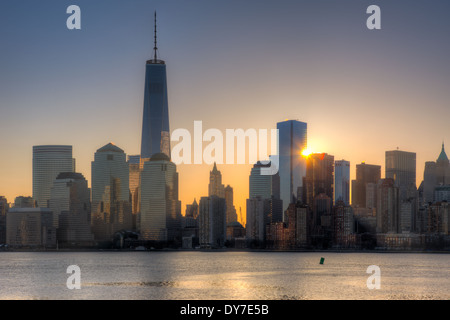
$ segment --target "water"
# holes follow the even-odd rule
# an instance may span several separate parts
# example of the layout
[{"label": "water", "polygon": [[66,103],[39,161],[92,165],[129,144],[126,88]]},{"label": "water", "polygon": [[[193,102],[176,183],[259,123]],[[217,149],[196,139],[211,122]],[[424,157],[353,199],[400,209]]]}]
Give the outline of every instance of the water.
[{"label": "water", "polygon": [[[312,253],[278,252],[190,252],[0,252],[0,299],[142,299],[185,300],[208,299],[256,300],[349,299],[450,299],[450,254],[366,253]],[[69,290],[66,285],[69,276],[66,272],[68,265],[78,265],[81,269],[81,290]],[[369,276],[366,272],[368,265],[378,265],[381,270],[381,289],[369,290],[366,283]],[[324,263],[320,264],[321,257],[325,258]]]}]

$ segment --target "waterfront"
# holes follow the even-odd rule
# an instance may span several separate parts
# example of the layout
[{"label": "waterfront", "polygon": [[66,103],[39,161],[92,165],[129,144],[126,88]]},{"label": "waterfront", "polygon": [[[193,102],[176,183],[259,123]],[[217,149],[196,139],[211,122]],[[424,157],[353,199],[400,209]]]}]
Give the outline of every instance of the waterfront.
[{"label": "waterfront", "polygon": [[[411,299],[416,300],[431,299],[450,300],[449,254],[402,253],[344,253],[310,252],[181,252],[0,252],[0,299],[108,299],[194,300],[213,299],[252,300],[367,299]],[[66,272],[68,265],[78,265],[81,270],[81,290],[69,290],[65,284],[69,276]],[[368,265],[378,265],[381,270],[381,290],[368,290],[366,283],[369,276],[366,272]],[[323,265],[319,263],[322,256],[325,260]]]}]

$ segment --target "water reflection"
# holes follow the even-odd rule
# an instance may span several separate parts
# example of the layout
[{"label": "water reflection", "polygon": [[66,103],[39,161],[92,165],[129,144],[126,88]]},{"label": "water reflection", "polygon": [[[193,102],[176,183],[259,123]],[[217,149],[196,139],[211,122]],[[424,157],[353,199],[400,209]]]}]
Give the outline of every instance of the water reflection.
[{"label": "water reflection", "polygon": [[[295,299],[445,299],[450,299],[450,280],[448,267],[450,255],[438,254],[319,253],[225,252],[135,252],[37,253],[23,253],[1,252],[0,257],[0,298],[5,300],[22,299],[176,299],[187,300],[210,299],[256,300]],[[81,267],[81,290],[68,290],[66,286],[67,276],[66,269],[71,263]],[[367,277],[366,268],[374,264],[381,267],[381,290],[369,290],[366,285]],[[321,256],[325,256],[325,264],[319,264]]]}]

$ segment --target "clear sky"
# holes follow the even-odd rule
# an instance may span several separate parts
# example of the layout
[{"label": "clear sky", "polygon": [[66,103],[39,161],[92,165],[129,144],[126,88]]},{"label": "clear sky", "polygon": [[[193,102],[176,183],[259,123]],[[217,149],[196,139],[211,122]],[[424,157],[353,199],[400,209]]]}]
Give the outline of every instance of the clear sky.
[{"label": "clear sky", "polygon": [[[32,195],[32,146],[44,144],[72,144],[78,171],[91,181],[91,164],[96,150],[111,141],[130,155],[139,154],[144,86],[145,63],[151,56],[153,45],[153,11],[158,13],[158,44],[160,57],[167,63],[170,122],[171,129],[184,128],[192,130],[194,120],[202,120],[204,128],[272,129],[283,119],[297,119],[308,123],[308,145],[311,151],[328,153],[351,162],[351,179],[355,178],[355,165],[363,161],[384,166],[385,150],[398,149],[417,153],[417,182],[422,181],[424,162],[437,159],[444,139],[450,152],[450,63],[450,19],[450,2],[446,0],[417,1],[245,0],[173,0],[155,1],[133,0],[44,0],[1,0],[0,6],[0,191],[11,203],[17,195]],[[180,165],[180,196],[183,213],[186,204],[207,194],[210,165]],[[224,183],[234,187],[236,208],[245,218],[245,200],[248,196],[248,177],[251,165],[220,165]],[[68,30],[66,8],[73,3],[81,7],[81,30]],[[373,3],[381,7],[381,30],[368,30],[366,8]]]}]

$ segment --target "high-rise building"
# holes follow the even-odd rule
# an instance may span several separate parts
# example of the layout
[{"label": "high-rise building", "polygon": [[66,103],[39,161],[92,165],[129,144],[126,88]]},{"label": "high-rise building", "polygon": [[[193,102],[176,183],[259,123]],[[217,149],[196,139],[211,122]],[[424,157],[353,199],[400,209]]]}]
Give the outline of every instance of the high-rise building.
[{"label": "high-rise building", "polygon": [[437,202],[431,205],[427,209],[427,233],[432,234],[450,235],[450,207],[449,203],[444,201],[445,202]]},{"label": "high-rise building", "polygon": [[372,183],[377,184],[381,177],[381,166],[367,164],[363,162],[363,163],[356,165],[356,179],[352,181],[352,206],[357,207],[366,208],[366,187],[368,183]]},{"label": "high-rise building", "polygon": [[426,203],[432,203],[434,200],[434,191],[436,187],[438,184],[438,177],[437,172],[436,163],[432,161],[427,161],[425,164],[424,172],[423,189],[423,202]]},{"label": "high-rise building", "polygon": [[283,212],[287,209],[290,203],[296,203],[298,197],[302,196],[297,193],[302,193],[303,179],[306,174],[306,165],[304,157],[302,155],[302,151],[307,148],[307,125],[306,123],[294,120],[287,120],[276,124],[279,131],[279,165],[280,187],[280,196],[283,203]]},{"label": "high-rise building", "polygon": [[351,237],[354,232],[354,224],[353,209],[342,201],[338,201],[333,209],[333,218],[334,238],[334,242],[337,246],[341,246],[346,247],[352,244]]},{"label": "high-rise building", "polygon": [[377,184],[372,182],[370,182],[366,184],[366,204],[365,208],[369,209],[367,210],[376,209],[377,201]]},{"label": "high-rise building", "polygon": [[199,204],[199,234],[200,246],[205,247],[213,247],[218,248],[223,247],[226,237],[226,206],[225,199],[215,196],[211,196],[209,197],[202,197]]},{"label": "high-rise building", "polygon": [[269,199],[273,197],[279,200],[280,196],[280,180],[279,173],[272,175],[267,175],[261,174],[261,169],[265,167],[270,167],[270,164],[262,164],[261,162],[257,162],[252,168],[249,178],[249,198],[261,197],[263,199]]},{"label": "high-rise building", "polygon": [[436,163],[437,184],[440,185],[450,184],[450,165],[449,160],[446,154],[444,146],[444,143],[442,143],[442,149],[436,162]]},{"label": "high-rise building", "polygon": [[334,173],[335,171],[334,198],[334,205],[339,201],[343,201],[345,205],[350,205],[350,162],[343,160],[339,160],[335,162],[335,166]]},{"label": "high-rise building", "polygon": [[181,222],[181,203],[178,198],[178,175],[175,164],[171,162],[167,155],[163,153],[158,153],[153,155],[149,161],[145,162],[141,175],[141,196],[140,200],[141,206],[140,231],[142,240],[149,240],[167,242],[180,240]]},{"label": "high-rise building", "polygon": [[312,217],[311,226],[312,235],[316,236],[325,234],[327,232],[331,232],[332,224],[332,198],[328,195],[324,193],[320,193],[314,197],[312,209],[313,209],[312,213]]},{"label": "high-rise building", "polygon": [[246,238],[251,241],[257,241],[262,243],[265,239],[266,225],[270,222],[267,214],[265,214],[265,201],[260,197],[255,197],[246,200]]},{"label": "high-rise building", "polygon": [[296,214],[296,247],[304,247],[309,244],[310,230],[310,209],[308,205],[300,204],[296,206],[297,211]]},{"label": "high-rise building", "polygon": [[266,212],[265,214],[269,217],[269,222],[275,222],[282,221],[282,201],[280,198],[280,181],[279,174],[269,175],[261,175],[261,169],[270,166],[270,164],[262,164],[261,162],[257,162],[251,170],[251,173],[249,177],[249,199],[260,198],[266,202],[265,208]]},{"label": "high-rise building", "polygon": [[51,190],[50,207],[53,213],[53,227],[57,229],[57,236],[58,244],[62,245],[77,246],[88,246],[93,245],[94,237],[91,231],[91,215],[90,192],[86,178],[80,173],[69,172],[59,174],[56,179]]},{"label": "high-rise building", "polygon": [[132,226],[132,220],[131,205],[129,201],[129,168],[126,159],[126,155],[122,149],[111,143],[109,143],[96,151],[92,165],[92,210],[91,214],[92,230],[97,241],[109,241],[115,232],[121,230],[131,230]]},{"label": "high-rise building", "polygon": [[388,178],[393,179],[396,186],[399,187],[400,193],[400,200],[406,199],[407,194],[407,190],[411,184],[416,188],[416,154],[412,152],[408,152],[397,150],[391,151],[386,151],[385,169],[385,177]]},{"label": "high-rise building", "polygon": [[199,208],[196,200],[195,198],[192,204],[187,204],[186,206],[185,217],[190,217],[194,219],[197,219],[199,214]]},{"label": "high-rise building", "polygon": [[304,180],[304,196],[306,203],[310,206],[312,206],[316,196],[322,193],[333,199],[334,173],[334,156],[323,153],[316,153],[309,155],[306,159],[306,176]]},{"label": "high-rise building", "polygon": [[435,202],[442,202],[447,201],[445,202],[450,202],[450,184],[448,185],[444,185],[436,187],[434,191],[434,196]]},{"label": "high-rise building", "polygon": [[227,210],[226,208],[227,224],[234,222],[237,222],[237,215],[233,199],[233,188],[229,185],[226,186],[224,190],[224,195],[226,202]]},{"label": "high-rise building", "polygon": [[208,187],[209,193],[208,191],[208,196],[217,196],[221,198],[225,198],[225,188],[223,184],[222,183],[222,177],[221,172],[217,169],[217,165],[214,161],[214,166],[212,171],[210,171],[210,182]]},{"label": "high-rise building", "polygon": [[129,179],[130,199],[131,205],[133,218],[132,222],[132,226],[133,230],[137,230],[139,226],[139,222],[137,218],[140,211],[139,195],[140,189],[140,178],[144,163],[144,159],[141,159],[140,155],[128,155]]},{"label": "high-rise building", "polygon": [[149,158],[153,155],[159,153],[165,153],[170,159],[170,136],[169,123],[168,100],[167,85],[166,66],[165,61],[158,59],[157,37],[156,30],[156,11],[155,14],[154,44],[153,53],[153,58],[146,62],[145,84],[143,114],[142,136],[141,145],[141,158]]},{"label": "high-rise building", "polygon": [[184,226],[182,227],[198,228],[198,224],[199,206],[195,198],[193,204],[187,204],[186,207],[185,215],[184,220]]},{"label": "high-rise building", "polygon": [[399,192],[399,187],[397,186],[392,178],[380,179],[377,185],[377,202],[378,200],[376,217],[377,219],[377,228],[376,226],[377,233],[399,233],[399,209],[400,205]]},{"label": "high-rise building", "polygon": [[56,247],[56,230],[53,226],[53,220],[52,211],[47,208],[12,208],[7,212],[6,239],[6,243],[12,247]]},{"label": "high-rise building", "polygon": [[35,200],[31,197],[23,196],[19,196],[15,198],[14,203],[14,207],[19,208],[31,208],[35,207]]},{"label": "high-rise building", "polygon": [[0,196],[0,244],[5,244],[6,242],[6,216],[9,209],[9,205],[6,198],[2,196]]},{"label": "high-rise building", "polygon": [[442,186],[450,184],[450,163],[446,154],[443,142],[441,151],[436,161],[429,161],[425,162],[424,177],[423,181],[421,185],[423,189],[422,196],[422,205],[426,204],[430,204],[439,200],[435,199],[435,190],[438,186]]},{"label": "high-rise building", "polygon": [[42,146],[33,146],[33,198],[36,203],[36,207],[48,207],[48,201],[50,198],[51,188],[55,179],[60,172],[75,172],[75,159],[72,158],[72,146],[54,145],[44,145]]}]

